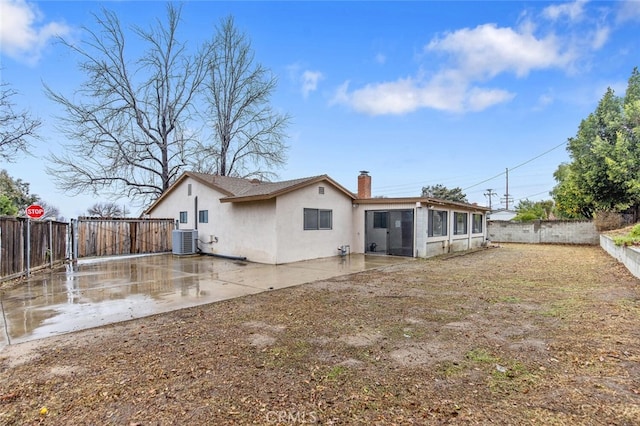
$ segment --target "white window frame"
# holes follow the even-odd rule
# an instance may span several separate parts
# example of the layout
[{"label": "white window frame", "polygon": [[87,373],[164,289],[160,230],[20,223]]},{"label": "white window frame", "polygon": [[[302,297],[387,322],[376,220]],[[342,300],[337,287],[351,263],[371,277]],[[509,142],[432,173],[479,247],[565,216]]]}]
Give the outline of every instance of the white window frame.
[{"label": "white window frame", "polygon": [[208,210],[200,210],[198,213],[198,222],[201,223],[208,223]]},{"label": "white window frame", "polygon": [[[454,212],[454,219],[453,223],[454,229],[454,235],[468,235],[468,212]],[[460,224],[464,229],[458,229]],[[464,220],[460,220],[459,217],[464,217]]]},{"label": "white window frame", "polygon": [[180,211],[179,214],[179,223],[188,223],[188,212],[186,211]]},{"label": "white window frame", "polygon": [[[448,235],[448,211],[444,210],[429,210],[428,217],[428,237],[442,237]],[[440,227],[441,230],[439,234],[435,234],[434,226],[435,222],[434,216],[438,215],[440,222],[441,220]]]},{"label": "white window frame", "polygon": [[[472,216],[472,233],[478,234],[483,232],[483,215],[478,213],[473,213]],[[479,219],[477,223],[476,222],[477,217]],[[480,226],[476,228],[476,224]]]}]

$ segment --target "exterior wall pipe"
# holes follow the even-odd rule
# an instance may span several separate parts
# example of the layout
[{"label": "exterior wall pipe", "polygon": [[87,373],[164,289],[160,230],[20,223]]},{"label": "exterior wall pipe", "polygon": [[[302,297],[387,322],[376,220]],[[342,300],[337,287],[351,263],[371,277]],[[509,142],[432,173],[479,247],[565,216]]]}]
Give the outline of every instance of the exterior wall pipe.
[{"label": "exterior wall pipe", "polygon": [[194,198],[194,229],[198,230],[198,198],[196,195]]},{"label": "exterior wall pipe", "polygon": [[210,253],[204,252],[199,249],[198,248],[198,253],[202,255],[205,255],[215,257],[232,260],[246,261],[247,259],[246,257],[240,256],[225,255],[213,253]]}]

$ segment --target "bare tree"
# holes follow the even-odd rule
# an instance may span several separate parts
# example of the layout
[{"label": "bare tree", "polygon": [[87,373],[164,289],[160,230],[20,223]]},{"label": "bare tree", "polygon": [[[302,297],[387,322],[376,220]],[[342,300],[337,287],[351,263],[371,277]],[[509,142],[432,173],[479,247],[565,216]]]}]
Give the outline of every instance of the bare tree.
[{"label": "bare tree", "polygon": [[197,170],[227,176],[268,178],[275,175],[271,169],[284,165],[286,158],[285,131],[290,119],[289,115],[276,113],[269,104],[269,99],[276,87],[277,80],[270,72],[259,64],[254,64],[254,55],[249,39],[235,28],[233,18],[229,17],[222,21],[211,44],[215,59],[210,62],[206,87],[206,97],[208,106],[209,120],[213,129],[212,141],[200,146],[201,159],[215,158],[215,164],[211,162],[195,165]]},{"label": "bare tree", "polygon": [[87,213],[89,216],[102,217],[109,217],[113,218],[118,217],[125,217],[127,213],[126,208],[119,205],[114,202],[98,202],[88,208]]},{"label": "bare tree", "polygon": [[71,98],[45,87],[47,95],[65,109],[65,114],[60,119],[60,128],[72,142],[64,146],[64,154],[53,156],[48,171],[54,178],[58,187],[73,194],[88,192],[109,194],[115,198],[124,196],[144,203],[161,195],[187,166],[186,157],[195,141],[185,135],[190,122],[194,99],[205,76],[210,55],[206,48],[190,54],[185,44],[179,42],[177,33],[180,21],[180,9],[168,4],[166,22],[157,21],[148,31],[135,26],[131,31],[144,43],[145,49],[140,57],[132,59],[127,55],[125,35],[118,18],[114,12],[103,10],[100,16],[94,15],[100,30],[83,29],[86,37],[79,45],[61,39],[62,43],[81,58],[79,66],[88,78]]},{"label": "bare tree", "polygon": [[47,202],[43,200],[39,200],[38,203],[44,210],[45,212],[41,220],[46,220],[48,219],[60,221],[65,221],[65,218],[61,215],[59,210],[56,206],[52,205]]},{"label": "bare tree", "polygon": [[19,153],[28,154],[30,146],[29,138],[38,138],[36,131],[42,124],[39,119],[32,118],[30,114],[26,111],[15,111],[15,104],[10,99],[18,93],[11,89],[7,83],[0,84],[0,159],[9,162],[15,162],[15,156]]}]

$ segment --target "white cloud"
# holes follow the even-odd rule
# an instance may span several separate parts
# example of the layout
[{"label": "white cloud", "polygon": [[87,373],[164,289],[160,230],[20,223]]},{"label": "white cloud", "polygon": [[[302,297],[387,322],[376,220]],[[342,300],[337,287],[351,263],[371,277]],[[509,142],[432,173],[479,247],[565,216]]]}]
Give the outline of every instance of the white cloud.
[{"label": "white cloud", "polygon": [[349,83],[344,83],[337,91],[332,103],[347,104],[356,111],[370,115],[399,115],[413,112],[421,108],[428,108],[451,112],[480,111],[494,105],[512,100],[515,95],[504,90],[475,87],[470,88],[466,86],[464,81],[456,83],[456,76],[442,74],[426,82],[411,78],[406,78],[391,82],[368,85],[361,89],[349,92]]},{"label": "white cloud", "polygon": [[591,45],[592,49],[597,50],[603,47],[606,42],[608,41],[611,31],[609,27],[599,27],[594,33]]},{"label": "white cloud", "polygon": [[571,54],[561,53],[560,43],[552,34],[542,38],[536,38],[528,27],[521,31],[517,31],[511,28],[500,28],[492,24],[485,24],[472,29],[465,28],[445,35],[444,37],[433,40],[427,45],[427,50],[445,52],[452,56],[458,68],[468,75],[478,78],[492,77],[504,72],[511,71],[520,77],[527,75],[533,69],[543,69],[555,67],[564,67],[573,59]]},{"label": "white cloud", "polygon": [[571,21],[580,21],[584,15],[584,7],[587,3],[586,0],[578,0],[570,3],[564,3],[557,5],[553,5],[546,7],[543,11],[543,16],[553,21],[566,17]]},{"label": "white cloud", "polygon": [[563,51],[560,41],[551,35],[538,39],[533,33],[534,26],[526,22],[519,30],[498,27],[492,24],[458,30],[433,39],[425,48],[426,52],[444,53],[449,60],[442,69],[429,77],[419,73],[417,77],[402,78],[395,81],[372,84],[350,92],[345,84],[338,91],[332,102],[346,104],[360,112],[373,115],[410,113],[421,108],[430,108],[443,111],[454,112],[481,111],[495,105],[511,101],[516,95],[506,89],[482,87],[482,83],[501,74],[510,73],[522,78],[535,69],[564,68],[574,60],[573,54]]},{"label": "white cloud", "polygon": [[308,97],[310,93],[317,90],[319,82],[325,78],[324,74],[320,71],[304,70],[304,65],[300,63],[293,63],[286,67],[288,72],[289,78],[293,85],[300,90],[304,98]]},{"label": "white cloud", "polygon": [[[580,0],[546,7],[536,21],[526,10],[519,18],[517,26],[503,27],[490,23],[443,33],[431,39],[424,48],[425,64],[438,64],[417,71],[412,75],[384,82],[370,83],[364,87],[349,89],[349,85],[342,85],[332,102],[344,104],[360,112],[373,115],[388,114],[405,114],[424,108],[460,113],[483,110],[499,104],[511,101],[517,95],[505,87],[500,87],[499,76],[514,76],[521,79],[536,71],[555,70],[570,74],[579,72],[582,67],[589,66],[592,53],[603,48],[609,41],[614,28],[606,22],[611,7],[598,5],[591,9],[586,7],[587,1]],[[640,1],[634,0],[620,5],[620,11],[626,12],[626,19],[640,19]],[[554,99],[542,97],[538,101],[538,107],[544,107]],[[438,55],[441,60],[439,64],[434,54]]]},{"label": "white cloud", "polygon": [[0,52],[5,55],[30,64],[36,64],[41,56],[42,52],[53,37],[66,35],[71,30],[66,24],[58,22],[42,23],[43,17],[38,7],[23,0],[0,0]]},{"label": "white cloud", "polygon": [[312,92],[316,90],[318,85],[319,81],[323,79],[324,77],[322,73],[318,71],[305,70],[301,75],[302,85],[302,93],[305,98]]},{"label": "white cloud", "polygon": [[549,92],[542,94],[538,97],[538,99],[537,103],[533,108],[534,111],[539,111],[543,110],[548,106],[554,103],[555,101],[555,97],[553,93],[549,91]]},{"label": "white cloud", "polygon": [[468,91],[467,96],[465,109],[471,111],[481,111],[494,105],[510,101],[516,96],[516,95],[505,90],[497,89],[483,89],[476,87],[474,87]]},{"label": "white cloud", "polygon": [[627,0],[618,3],[619,7],[617,13],[617,19],[619,22],[632,21],[640,21],[640,2],[636,0]]}]

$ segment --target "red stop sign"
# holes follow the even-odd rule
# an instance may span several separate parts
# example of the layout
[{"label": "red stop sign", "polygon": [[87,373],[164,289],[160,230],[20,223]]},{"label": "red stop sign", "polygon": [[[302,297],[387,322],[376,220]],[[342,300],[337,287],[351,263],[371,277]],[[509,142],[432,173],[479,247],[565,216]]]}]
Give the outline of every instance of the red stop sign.
[{"label": "red stop sign", "polygon": [[45,213],[44,208],[39,205],[35,204],[33,204],[26,208],[26,215],[30,218],[34,219],[38,219],[42,217]]}]

